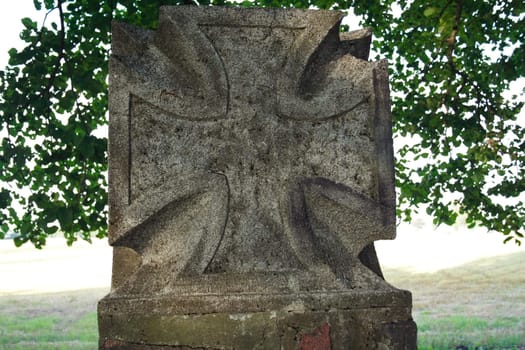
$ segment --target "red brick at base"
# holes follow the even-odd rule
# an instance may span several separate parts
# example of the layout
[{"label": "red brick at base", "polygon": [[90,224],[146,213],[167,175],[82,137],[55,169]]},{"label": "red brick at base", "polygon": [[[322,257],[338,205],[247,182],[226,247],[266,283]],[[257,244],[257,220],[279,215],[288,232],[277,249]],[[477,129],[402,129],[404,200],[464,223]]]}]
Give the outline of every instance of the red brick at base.
[{"label": "red brick at base", "polygon": [[301,337],[299,345],[297,350],[331,350],[330,331],[330,325],[327,323],[325,323],[319,327],[311,334],[305,334]]}]

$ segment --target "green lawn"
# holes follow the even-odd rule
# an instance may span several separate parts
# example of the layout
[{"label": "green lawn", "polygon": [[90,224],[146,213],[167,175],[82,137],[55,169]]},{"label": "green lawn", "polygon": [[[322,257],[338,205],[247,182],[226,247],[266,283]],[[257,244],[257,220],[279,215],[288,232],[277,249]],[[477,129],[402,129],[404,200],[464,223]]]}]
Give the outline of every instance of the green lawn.
[{"label": "green lawn", "polygon": [[96,303],[106,292],[106,290],[89,290],[83,291],[32,296],[28,295],[22,296],[0,296],[0,349],[49,350],[64,349],[95,350],[98,346]]},{"label": "green lawn", "polygon": [[470,350],[505,349],[525,350],[525,275],[523,271],[525,264],[525,251],[507,255],[479,260],[462,266],[431,273],[411,274],[401,270],[385,270],[385,277],[396,286],[413,292],[413,314],[418,327],[418,345],[420,350],[455,349],[460,346],[466,347]]},{"label": "green lawn", "polygon": [[[506,349],[525,350],[525,275],[522,270],[525,265],[525,253],[518,253],[500,257],[482,260],[459,267],[430,274],[426,273],[414,274],[399,270],[385,270],[386,277],[392,284],[412,291],[414,298],[414,317],[418,326],[418,342],[420,350],[455,349],[459,346],[464,346],[471,350]],[[105,289],[78,292],[30,296],[0,296],[0,349],[81,349],[97,349],[96,302],[106,293]]]},{"label": "green lawn", "polygon": [[88,349],[92,350],[97,348],[97,321],[96,312],[90,312],[71,323],[67,323],[57,315],[33,317],[26,315],[4,315],[0,316],[0,349],[64,349]]},{"label": "green lawn", "polygon": [[419,349],[453,349],[460,345],[466,346],[470,349],[517,349],[521,344],[525,345],[525,322],[524,318],[514,318],[516,317],[487,319],[475,317],[469,317],[462,315],[455,315],[438,319],[420,314],[416,320],[418,325],[419,339]]}]

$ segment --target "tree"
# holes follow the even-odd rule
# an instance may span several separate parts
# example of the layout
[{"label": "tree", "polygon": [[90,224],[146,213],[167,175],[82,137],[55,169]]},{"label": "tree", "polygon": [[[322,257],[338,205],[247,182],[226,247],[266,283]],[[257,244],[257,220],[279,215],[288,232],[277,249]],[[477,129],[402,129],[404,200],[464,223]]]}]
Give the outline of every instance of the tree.
[{"label": "tree", "polygon": [[[510,84],[525,76],[525,5],[524,1],[482,0],[398,0],[343,0],[255,0],[243,2],[242,6],[271,6],[351,10],[362,19],[362,25],[372,27],[375,37],[373,46],[378,56],[390,60],[394,128],[396,137],[411,136],[413,140],[397,152],[397,184],[399,192],[399,216],[409,220],[413,211],[423,204],[436,223],[452,224],[463,214],[469,226],[480,225],[499,232],[518,242],[523,238],[525,222],[523,195],[525,187],[525,143],[524,126],[517,120],[523,104],[517,97],[503,98]],[[27,44],[22,51],[10,50],[9,64],[0,74],[1,91],[0,106],[1,130],[0,163],[0,236],[11,230],[18,233],[15,244],[20,245],[30,241],[38,248],[44,245],[48,235],[61,230],[70,245],[79,235],[85,240],[106,235],[107,198],[106,165],[106,139],[98,136],[96,130],[107,123],[107,67],[111,20],[118,19],[146,28],[156,28],[159,6],[194,3],[190,0],[34,0],[35,7],[57,17],[56,21],[47,20],[40,28],[31,18],[23,18],[24,29],[20,36]],[[200,0],[199,5],[228,5],[227,0]]]}]

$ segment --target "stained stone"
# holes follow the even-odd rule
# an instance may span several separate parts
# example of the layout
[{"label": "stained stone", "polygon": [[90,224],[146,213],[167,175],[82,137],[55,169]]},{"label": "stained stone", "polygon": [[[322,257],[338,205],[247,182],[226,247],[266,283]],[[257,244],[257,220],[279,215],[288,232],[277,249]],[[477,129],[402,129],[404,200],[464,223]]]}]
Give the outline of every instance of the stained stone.
[{"label": "stained stone", "polygon": [[191,7],[161,7],[158,30],[150,31],[117,22],[113,24],[112,56],[110,60],[109,187],[109,240],[114,249],[112,292],[99,302],[100,349],[416,349],[416,329],[411,317],[411,293],[397,289],[385,282],[373,247],[374,240],[395,238],[395,198],[387,62],[367,62],[371,33],[367,30],[339,34],[342,13],[333,11]]}]

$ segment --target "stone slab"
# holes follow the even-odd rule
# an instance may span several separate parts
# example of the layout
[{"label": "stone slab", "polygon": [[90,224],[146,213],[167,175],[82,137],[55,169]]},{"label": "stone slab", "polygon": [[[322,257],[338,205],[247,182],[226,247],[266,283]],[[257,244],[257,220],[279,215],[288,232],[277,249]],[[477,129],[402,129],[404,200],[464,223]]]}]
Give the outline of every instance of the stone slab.
[{"label": "stone slab", "polygon": [[325,11],[181,6],[161,8],[158,29],[146,30],[118,22],[113,23],[109,83],[109,242],[114,248],[112,292],[99,303],[100,349],[415,349],[415,325],[411,319],[411,293],[398,290],[384,280],[373,244],[375,240],[395,238],[395,190],[387,62],[367,62],[371,33],[367,30],[339,34],[342,12]]},{"label": "stone slab", "polygon": [[[99,321],[102,349],[158,349],[154,345],[161,349],[348,349],[416,349],[415,326],[411,318],[410,293],[401,291],[395,293],[310,293],[303,295],[250,295],[174,297],[154,300],[148,299],[130,299],[106,298],[100,302]],[[260,308],[251,310],[245,305],[253,305],[254,299]],[[205,312],[190,312],[189,308]]]}]

